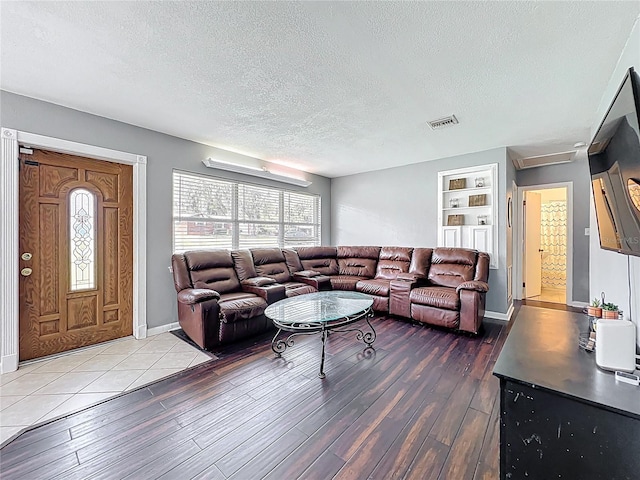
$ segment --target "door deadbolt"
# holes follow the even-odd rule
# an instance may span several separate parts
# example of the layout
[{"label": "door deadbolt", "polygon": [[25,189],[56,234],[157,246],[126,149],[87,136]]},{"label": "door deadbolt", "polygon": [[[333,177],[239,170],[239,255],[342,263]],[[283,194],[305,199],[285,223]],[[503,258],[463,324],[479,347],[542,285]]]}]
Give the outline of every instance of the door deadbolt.
[{"label": "door deadbolt", "polygon": [[32,269],[30,268],[23,268],[20,273],[22,274],[20,275],[27,277],[31,275],[32,273]]},{"label": "door deadbolt", "polygon": [[26,252],[21,255],[22,260],[27,261],[31,260],[32,258],[32,254],[28,252]]}]

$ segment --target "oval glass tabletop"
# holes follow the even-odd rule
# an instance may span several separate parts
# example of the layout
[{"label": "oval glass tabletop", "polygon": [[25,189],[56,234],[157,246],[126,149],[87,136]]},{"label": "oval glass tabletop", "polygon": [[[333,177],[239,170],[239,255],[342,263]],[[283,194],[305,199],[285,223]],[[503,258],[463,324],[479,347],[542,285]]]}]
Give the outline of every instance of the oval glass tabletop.
[{"label": "oval glass tabletop", "polygon": [[281,300],[267,307],[265,314],[268,318],[279,324],[324,323],[346,318],[363,312],[372,306],[373,300],[371,296],[359,292],[339,291],[328,291],[302,295]]}]

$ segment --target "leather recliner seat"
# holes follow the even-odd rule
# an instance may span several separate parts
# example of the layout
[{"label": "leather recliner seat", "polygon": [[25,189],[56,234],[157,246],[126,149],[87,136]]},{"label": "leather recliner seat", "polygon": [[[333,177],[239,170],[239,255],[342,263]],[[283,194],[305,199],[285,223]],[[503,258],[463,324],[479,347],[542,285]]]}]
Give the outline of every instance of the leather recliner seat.
[{"label": "leather recliner seat", "polygon": [[172,267],[175,287],[178,292],[178,311],[179,323],[187,335],[202,348],[209,348],[222,343],[230,343],[239,338],[245,338],[273,329],[272,322],[264,316],[264,311],[268,305],[266,299],[254,293],[243,291],[235,271],[231,252],[224,250],[214,251],[195,251],[172,255]]}]

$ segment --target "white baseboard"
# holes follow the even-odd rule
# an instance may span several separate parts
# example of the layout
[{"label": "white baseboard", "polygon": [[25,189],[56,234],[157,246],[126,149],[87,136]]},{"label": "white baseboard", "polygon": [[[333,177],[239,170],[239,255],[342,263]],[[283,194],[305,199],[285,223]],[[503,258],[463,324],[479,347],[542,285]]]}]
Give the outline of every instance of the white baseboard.
[{"label": "white baseboard", "polygon": [[5,355],[0,358],[0,373],[7,373],[15,371],[18,369],[18,354],[13,354],[11,355]]},{"label": "white baseboard", "polygon": [[514,311],[514,307],[513,303],[511,303],[508,308],[507,312],[505,313],[489,311],[485,311],[485,317],[494,319],[508,322],[509,321],[510,321]]},{"label": "white baseboard", "polygon": [[176,322],[152,328],[148,328],[146,332],[147,336],[152,336],[180,328],[179,322]]}]

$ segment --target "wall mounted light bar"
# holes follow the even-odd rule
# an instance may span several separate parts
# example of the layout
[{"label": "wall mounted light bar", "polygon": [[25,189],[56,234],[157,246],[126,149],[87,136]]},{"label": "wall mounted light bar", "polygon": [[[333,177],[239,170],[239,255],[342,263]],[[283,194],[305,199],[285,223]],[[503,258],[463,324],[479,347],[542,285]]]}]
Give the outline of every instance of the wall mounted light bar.
[{"label": "wall mounted light bar", "polygon": [[271,173],[268,169],[250,166],[241,165],[208,158],[202,161],[206,167],[254,176],[304,187],[308,187],[313,182],[302,179],[281,174]]}]

